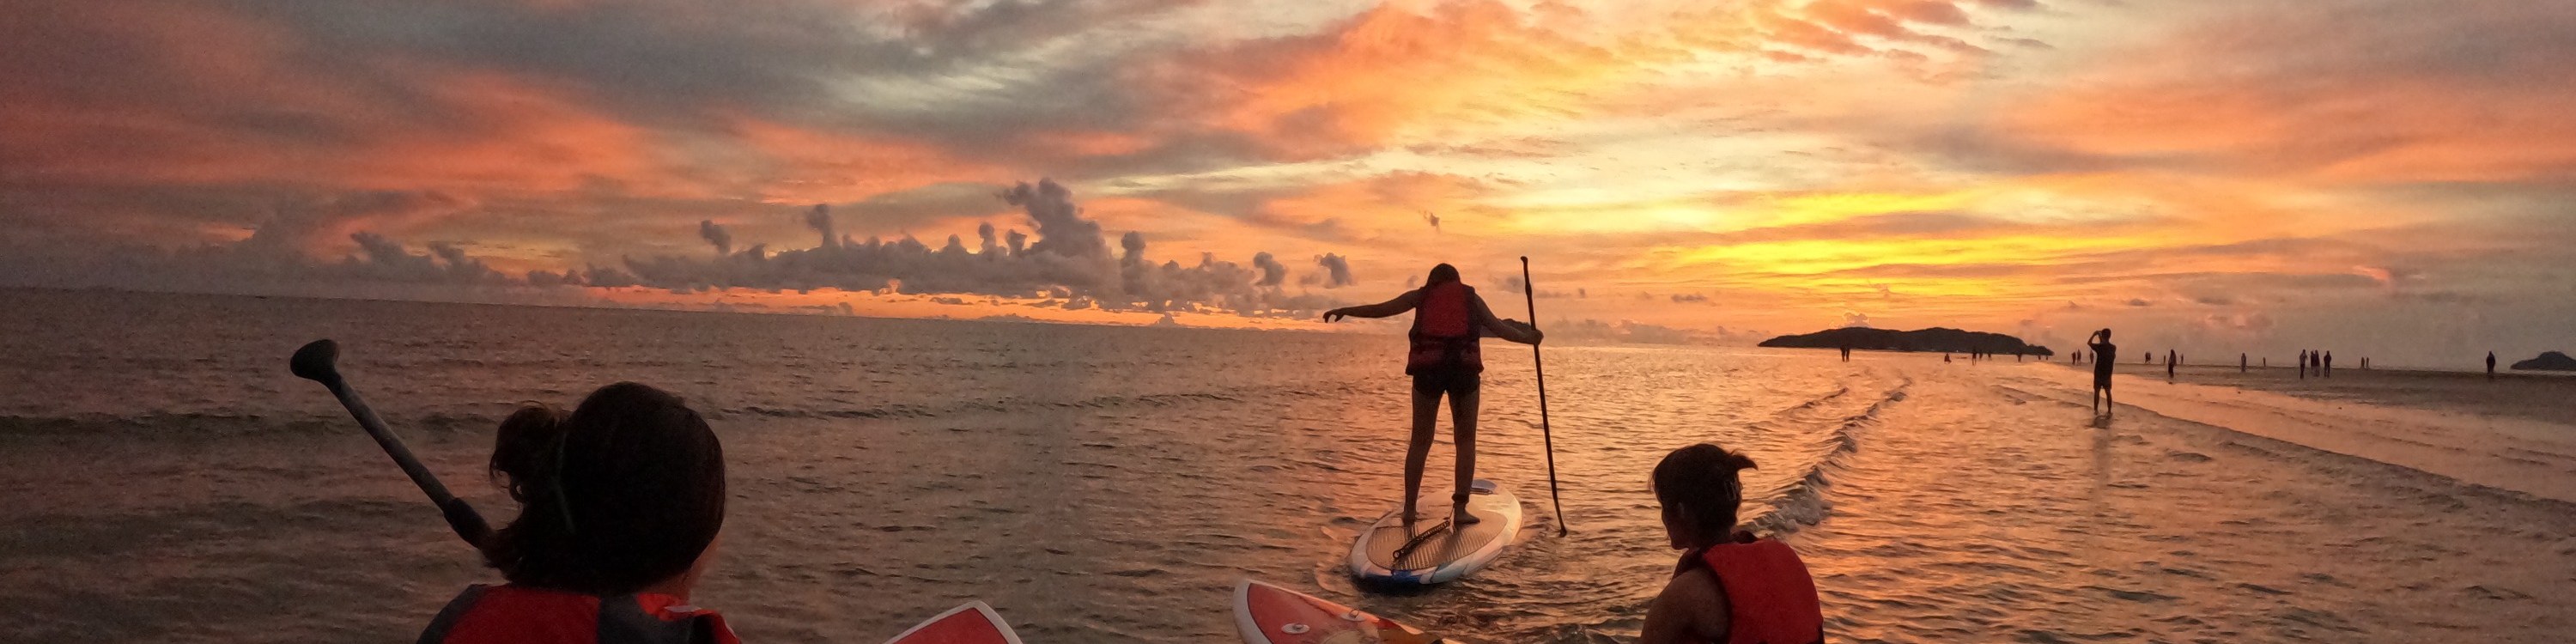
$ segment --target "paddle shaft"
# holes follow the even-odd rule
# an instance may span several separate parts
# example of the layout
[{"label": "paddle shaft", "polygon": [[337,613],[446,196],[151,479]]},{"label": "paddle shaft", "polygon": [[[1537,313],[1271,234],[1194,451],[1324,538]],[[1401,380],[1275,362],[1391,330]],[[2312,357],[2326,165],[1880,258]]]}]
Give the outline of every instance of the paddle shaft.
[{"label": "paddle shaft", "polygon": [[463,539],[479,549],[489,541],[492,531],[487,522],[464,500],[456,497],[426,468],[398,437],[389,430],[379,416],[358,395],[335,370],[320,374],[297,374],[321,382],[387,454],[441,511],[448,524]]},{"label": "paddle shaft", "polygon": [[[1557,516],[1561,537],[1569,531],[1563,516],[1553,461],[1552,432],[1548,416],[1547,396],[1544,381],[1544,372],[1542,355],[1538,343],[1532,343],[1533,359],[1542,423],[1543,441],[1546,447],[1546,457],[1551,495],[1551,502]],[[1521,256],[1524,274],[1524,290],[1532,329],[1538,329],[1538,320],[1535,310],[1534,286],[1531,282],[1527,256]]]}]

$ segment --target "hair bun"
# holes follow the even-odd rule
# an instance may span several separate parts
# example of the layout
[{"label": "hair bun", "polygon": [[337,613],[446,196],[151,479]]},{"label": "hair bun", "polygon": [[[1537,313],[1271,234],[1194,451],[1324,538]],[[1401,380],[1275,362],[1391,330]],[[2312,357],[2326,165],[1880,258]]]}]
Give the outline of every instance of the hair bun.
[{"label": "hair bun", "polygon": [[552,479],[559,464],[565,429],[563,412],[548,405],[529,402],[502,422],[496,434],[494,450],[488,468],[490,477],[509,492],[514,500],[525,503],[537,493],[537,484]]}]

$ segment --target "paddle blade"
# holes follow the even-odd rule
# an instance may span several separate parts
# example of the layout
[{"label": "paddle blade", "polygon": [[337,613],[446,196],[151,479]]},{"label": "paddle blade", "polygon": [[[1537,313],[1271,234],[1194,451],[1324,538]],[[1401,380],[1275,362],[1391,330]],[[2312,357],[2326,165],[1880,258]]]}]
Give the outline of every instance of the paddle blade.
[{"label": "paddle blade", "polygon": [[329,339],[320,339],[303,346],[293,354],[290,360],[290,370],[297,377],[326,383],[339,377],[336,371],[337,346],[335,342]]}]

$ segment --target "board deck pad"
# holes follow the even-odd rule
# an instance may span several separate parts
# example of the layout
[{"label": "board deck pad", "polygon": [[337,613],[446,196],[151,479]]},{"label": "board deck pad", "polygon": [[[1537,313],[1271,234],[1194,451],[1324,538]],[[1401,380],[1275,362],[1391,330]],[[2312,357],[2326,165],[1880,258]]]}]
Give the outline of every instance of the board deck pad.
[{"label": "board deck pad", "polygon": [[923,622],[889,640],[885,644],[1023,644],[1017,636],[990,606],[980,601],[972,601]]},{"label": "board deck pad", "polygon": [[1469,512],[1478,516],[1482,521],[1462,527],[1450,524],[1447,507],[1442,508],[1438,519],[1418,519],[1415,532],[1408,535],[1406,527],[1400,523],[1375,527],[1368,540],[1370,562],[1391,570],[1418,570],[1457,560],[1500,535],[1509,527],[1501,511],[1490,508],[1478,508],[1471,502]]},{"label": "board deck pad", "polygon": [[1489,480],[1476,480],[1466,510],[1481,521],[1462,526],[1450,522],[1451,504],[1446,495],[1418,500],[1420,516],[1409,530],[1401,520],[1399,507],[1365,529],[1354,543],[1350,564],[1353,574],[1369,580],[1415,583],[1440,583],[1468,574],[1490,562],[1518,533],[1521,515],[1518,499]]},{"label": "board deck pad", "polygon": [[1245,579],[1238,582],[1234,602],[1239,633],[1247,644],[1435,644],[1442,640],[1407,625],[1323,599],[1256,580]]}]

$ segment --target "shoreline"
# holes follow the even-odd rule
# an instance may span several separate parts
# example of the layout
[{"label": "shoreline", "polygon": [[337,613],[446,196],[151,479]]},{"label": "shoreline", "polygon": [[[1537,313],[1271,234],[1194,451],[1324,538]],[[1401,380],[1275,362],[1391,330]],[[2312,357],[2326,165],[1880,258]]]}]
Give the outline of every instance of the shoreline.
[{"label": "shoreline", "polygon": [[[2187,365],[2180,368],[2172,383],[2227,387],[2241,390],[2266,392],[2333,404],[2352,403],[2479,416],[2513,418],[2563,424],[2576,421],[2576,374],[2499,371],[2491,381],[2481,372],[2416,369],[2335,369],[2333,377],[2299,376],[2296,367],[2254,367],[2240,373],[2236,367]],[[2115,374],[2158,383],[2166,381],[2163,365],[2122,364],[2115,367]],[[2080,372],[2088,372],[2092,365],[2071,365],[2055,363]]]}]

